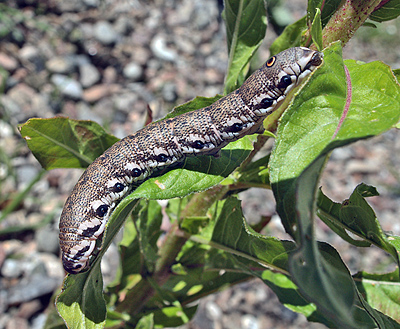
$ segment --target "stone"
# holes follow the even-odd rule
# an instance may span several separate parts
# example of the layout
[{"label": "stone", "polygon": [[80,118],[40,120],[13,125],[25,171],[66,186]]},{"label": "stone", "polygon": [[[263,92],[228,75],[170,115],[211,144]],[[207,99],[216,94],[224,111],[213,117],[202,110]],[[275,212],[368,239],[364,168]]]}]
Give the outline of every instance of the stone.
[{"label": "stone", "polygon": [[37,245],[37,250],[40,251],[50,253],[57,254],[59,250],[59,245],[58,232],[55,230],[47,226],[41,228],[36,231],[35,238]]},{"label": "stone", "polygon": [[63,56],[58,56],[48,60],[46,63],[46,67],[51,73],[68,74],[73,72],[75,68],[75,64],[71,57]]},{"label": "stone", "polygon": [[18,65],[18,61],[14,58],[4,53],[0,52],[0,67],[2,67],[6,70],[10,72],[11,72],[17,69]]},{"label": "stone", "polygon": [[80,80],[81,85],[85,88],[91,87],[99,81],[101,77],[99,72],[95,66],[89,63],[79,66]]},{"label": "stone", "polygon": [[63,95],[74,99],[81,99],[83,95],[83,91],[82,87],[79,82],[67,76],[59,74],[54,74],[51,78],[51,82],[56,86]]},{"label": "stone", "polygon": [[24,270],[22,262],[19,260],[11,258],[9,258],[5,260],[1,269],[1,273],[3,277],[10,278],[17,278],[22,275],[22,274]]},{"label": "stone", "polygon": [[130,62],[124,67],[123,71],[123,75],[128,79],[135,81],[140,81],[143,75],[143,71],[142,67],[138,64],[134,62]]},{"label": "stone", "polygon": [[118,33],[115,31],[113,27],[109,22],[105,21],[100,21],[95,24],[94,29],[94,37],[100,42],[104,45],[108,46],[116,43],[119,37]]},{"label": "stone", "polygon": [[121,88],[117,85],[110,85],[102,84],[100,85],[96,85],[84,91],[83,96],[84,100],[90,103],[94,103],[105,97],[106,97],[118,91]]},{"label": "stone", "polygon": [[166,42],[165,38],[161,35],[156,35],[152,40],[150,46],[151,49],[154,55],[158,58],[166,61],[170,61],[173,62],[177,60],[177,54],[175,50],[168,48]]}]

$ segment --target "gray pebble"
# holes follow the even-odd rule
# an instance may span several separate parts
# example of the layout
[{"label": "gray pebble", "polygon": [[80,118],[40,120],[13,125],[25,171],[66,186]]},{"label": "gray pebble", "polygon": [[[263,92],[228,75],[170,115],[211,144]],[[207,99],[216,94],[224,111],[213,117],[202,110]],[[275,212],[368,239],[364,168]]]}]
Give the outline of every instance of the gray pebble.
[{"label": "gray pebble", "polygon": [[79,82],[67,76],[59,74],[54,74],[51,78],[52,83],[59,89],[62,94],[68,97],[70,97],[74,99],[81,99],[82,97],[83,92],[82,87]]},{"label": "gray pebble", "polygon": [[22,261],[15,259],[9,258],[5,260],[1,269],[1,273],[3,277],[10,278],[16,278],[22,275],[24,270]]},{"label": "gray pebble", "polygon": [[166,61],[170,61],[172,62],[177,60],[177,55],[176,51],[167,47],[166,41],[164,37],[160,35],[156,35],[152,40],[150,46],[151,49],[154,55],[158,58]]},{"label": "gray pebble", "polygon": [[20,186],[25,186],[29,184],[34,178],[36,178],[39,173],[40,169],[36,166],[32,166],[31,164],[26,164],[16,168],[18,182]]},{"label": "gray pebble", "polygon": [[89,120],[94,121],[100,124],[101,126],[103,123],[103,118],[95,113],[93,111],[91,107],[84,102],[78,102],[76,106],[77,111],[79,120]]},{"label": "gray pebble", "polygon": [[138,81],[142,78],[143,72],[143,71],[142,67],[138,64],[134,62],[130,62],[124,67],[123,71],[123,75],[127,78],[134,81]]},{"label": "gray pebble", "polygon": [[110,23],[106,21],[100,21],[95,24],[94,29],[94,37],[100,42],[105,45],[111,45],[115,43],[118,39],[118,34]]},{"label": "gray pebble", "polygon": [[96,83],[100,80],[100,74],[96,67],[89,63],[87,64],[82,65],[79,67],[80,77],[80,81],[81,85],[85,88],[93,86]]},{"label": "gray pebble", "polygon": [[17,304],[29,301],[36,298],[53,292],[57,288],[59,284],[58,280],[52,277],[47,276],[42,273],[35,273],[27,277],[26,277],[21,281],[19,285],[14,286],[9,289],[9,296],[8,301],[9,305]]},{"label": "gray pebble", "polygon": [[57,254],[59,250],[59,246],[58,233],[57,231],[51,228],[46,226],[36,231],[35,238],[35,239],[37,243],[37,250],[49,253]]},{"label": "gray pebble", "polygon": [[165,101],[170,102],[175,102],[177,98],[177,94],[176,85],[172,83],[167,83],[163,86],[162,91],[162,95]]}]

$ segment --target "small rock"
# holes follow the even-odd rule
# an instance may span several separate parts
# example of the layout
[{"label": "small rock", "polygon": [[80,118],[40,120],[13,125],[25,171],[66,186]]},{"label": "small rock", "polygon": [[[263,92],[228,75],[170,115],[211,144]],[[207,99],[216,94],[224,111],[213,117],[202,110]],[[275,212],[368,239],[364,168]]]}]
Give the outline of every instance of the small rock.
[{"label": "small rock", "polygon": [[36,231],[35,238],[35,239],[37,243],[37,250],[49,253],[57,254],[59,250],[59,246],[58,233],[57,231],[46,226]]},{"label": "small rock", "polygon": [[23,265],[20,260],[9,258],[5,260],[1,269],[1,273],[3,277],[10,278],[17,278],[23,274],[24,270],[24,269]]},{"label": "small rock", "polygon": [[116,109],[125,113],[129,113],[132,109],[133,105],[138,101],[138,95],[135,93],[122,93],[124,94],[117,95],[113,97],[113,101]]},{"label": "small rock", "polygon": [[112,94],[120,89],[121,88],[117,85],[108,85],[103,84],[99,85],[96,85],[84,91],[83,96],[84,100],[85,100],[90,103],[92,103],[96,102],[101,99]]},{"label": "small rock", "polygon": [[140,81],[143,75],[143,70],[141,66],[134,62],[130,62],[124,67],[123,71],[123,75],[127,78],[134,81]]},{"label": "small rock", "polygon": [[97,83],[100,79],[100,74],[96,67],[89,63],[87,64],[82,65],[79,67],[80,77],[80,82],[83,87],[86,88],[90,87]]},{"label": "small rock", "polygon": [[55,3],[58,8],[60,12],[81,12],[85,10],[86,9],[85,2],[80,0],[69,0],[71,1],[56,0]]},{"label": "small rock", "polygon": [[175,102],[177,98],[177,94],[176,85],[172,83],[167,83],[163,86],[162,91],[162,95],[165,101],[170,102],[170,103]]},{"label": "small rock", "polygon": [[242,323],[241,328],[246,329],[258,329],[260,328],[259,325],[257,318],[253,315],[249,314],[245,314],[247,315],[242,316],[241,321]]},{"label": "small rock", "polygon": [[105,68],[103,74],[103,82],[107,84],[111,84],[116,82],[118,75],[118,74],[115,68],[111,66],[109,66]]},{"label": "small rock", "polygon": [[62,94],[68,97],[70,97],[74,99],[81,99],[83,94],[82,85],[81,87],[80,83],[75,80],[64,75],[58,74],[54,74],[51,78],[52,83],[59,89]]},{"label": "small rock", "polygon": [[28,165],[19,166],[17,169],[17,177],[19,186],[27,186],[32,180],[36,178],[39,173],[40,169],[38,167],[27,164]]},{"label": "small rock", "polygon": [[206,311],[209,318],[215,320],[220,319],[222,315],[222,311],[220,307],[214,302],[211,301],[206,304]]},{"label": "small rock", "polygon": [[37,299],[30,301],[22,304],[19,309],[16,316],[24,319],[28,319],[34,314],[39,311],[42,307],[42,306],[41,302]]},{"label": "small rock", "polygon": [[[53,292],[57,288],[59,284],[58,279],[56,279],[47,275],[45,270],[43,271],[35,271],[30,275],[22,279],[18,285],[11,287],[8,291],[9,295],[8,302],[9,305],[13,305],[21,303],[26,302],[39,297]],[[43,263],[41,266],[44,267]]]},{"label": "small rock", "polygon": [[27,45],[20,49],[19,53],[19,57],[21,61],[26,62],[23,64],[29,64],[27,63],[33,64],[34,68],[36,71],[40,71],[44,69],[45,67],[45,60],[41,53],[39,52],[38,48],[30,45]]},{"label": "small rock", "polygon": [[118,39],[118,34],[110,23],[106,21],[100,21],[95,24],[94,29],[94,36],[98,41],[107,46],[110,45],[115,44]]},{"label": "small rock", "polygon": [[66,74],[72,73],[75,67],[75,64],[71,57],[64,57],[59,56],[52,58],[46,62],[46,69],[53,73]]},{"label": "small rock", "polygon": [[43,313],[39,314],[32,319],[31,329],[41,329],[45,327],[45,324],[47,319],[47,315],[48,314]]},{"label": "small rock", "polygon": [[176,61],[177,57],[177,55],[176,51],[167,47],[166,42],[163,36],[159,35],[156,35],[152,40],[150,46],[151,49],[154,55],[158,58],[167,61]]},{"label": "small rock", "polygon": [[4,53],[0,53],[0,67],[2,67],[8,71],[12,72],[13,71],[17,69],[18,65],[18,63],[16,59]]},{"label": "small rock", "polygon": [[132,19],[125,16],[119,16],[114,25],[114,29],[118,34],[122,35],[126,35],[130,33],[132,29],[133,25]]},{"label": "small rock", "polygon": [[28,321],[25,319],[17,317],[13,317],[8,321],[6,326],[5,329],[28,329],[29,327]]}]

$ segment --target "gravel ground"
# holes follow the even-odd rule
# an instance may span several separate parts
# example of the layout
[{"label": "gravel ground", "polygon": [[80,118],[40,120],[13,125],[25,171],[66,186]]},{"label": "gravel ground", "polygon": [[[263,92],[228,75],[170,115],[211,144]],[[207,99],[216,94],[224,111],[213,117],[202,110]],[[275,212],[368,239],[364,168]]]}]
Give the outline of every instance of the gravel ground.
[{"label": "gravel ground", "polygon": [[[33,117],[45,118],[62,115],[77,119],[91,119],[105,126],[118,137],[123,137],[142,127],[147,103],[152,108],[155,118],[160,118],[176,104],[180,104],[198,95],[212,96],[222,91],[227,59],[224,27],[219,18],[219,9],[216,0],[156,0],[149,2],[139,0],[99,1],[95,0],[51,1],[2,1],[0,11],[0,65],[10,74],[7,79],[0,77],[0,86],[4,87],[0,108],[0,209],[4,209],[9,198],[25,188],[42,173],[39,165],[19,135],[16,126]],[[45,221],[49,223],[39,229],[0,235],[0,328],[41,328],[45,320],[45,310],[53,293],[61,284],[64,274],[58,254],[58,220],[65,199],[80,175],[81,170],[54,170],[44,174],[41,180],[35,184],[18,209],[7,216],[1,223],[1,230],[24,225],[37,225]],[[382,196],[369,198],[385,230],[400,235],[399,206],[399,132],[394,130],[379,137],[337,150],[333,153],[321,182],[324,192],[337,201],[343,201],[361,181],[376,186]],[[302,315],[295,314],[282,306],[269,288],[256,280],[244,283],[203,299],[195,318],[183,328],[325,328],[321,325],[308,323]],[[400,51],[396,35],[400,25],[390,22],[375,30],[364,28],[345,49],[345,57],[368,61],[380,59],[396,68],[400,68]],[[344,243],[317,220],[317,233],[320,239],[333,243],[353,272],[361,269],[372,270],[387,268],[390,258],[377,249],[359,250]],[[250,222],[256,220],[260,213],[274,217],[269,226],[271,235],[287,238],[274,211],[274,202],[270,191],[254,189],[241,195],[246,216]],[[280,20],[293,22],[305,14],[305,1],[286,1],[276,14]],[[276,36],[270,28],[259,54],[260,62],[268,58],[268,47]],[[112,266],[105,260],[104,270],[107,279]],[[116,250],[111,248],[109,260]]]}]

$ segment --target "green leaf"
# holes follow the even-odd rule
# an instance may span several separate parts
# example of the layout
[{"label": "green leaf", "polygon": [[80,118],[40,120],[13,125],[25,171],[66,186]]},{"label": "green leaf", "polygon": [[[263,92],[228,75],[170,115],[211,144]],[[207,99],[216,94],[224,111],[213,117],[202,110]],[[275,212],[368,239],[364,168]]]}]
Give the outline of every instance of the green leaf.
[{"label": "green leaf", "polygon": [[77,328],[82,329],[87,328],[89,329],[94,328],[98,329],[104,327],[106,316],[106,306],[103,294],[103,285],[102,276],[100,268],[100,262],[103,255],[123,224],[126,217],[136,203],[122,200],[112,214],[106,228],[106,232],[101,251],[91,264],[91,268],[86,272],[75,275],[68,274],[64,280],[62,291],[56,300],[56,306],[59,313],[63,318],[69,329]]},{"label": "green leaf", "polygon": [[325,243],[318,246],[314,237],[313,212],[315,201],[315,189],[318,183],[319,173],[325,162],[325,156],[321,155],[312,164],[305,169],[296,181],[295,194],[298,231],[299,248],[291,254],[289,261],[290,271],[293,280],[297,285],[304,296],[313,303],[338,325],[348,328],[374,328],[375,324],[366,312],[361,308],[357,290],[347,268],[334,248]]},{"label": "green leaf", "polygon": [[287,26],[279,37],[277,37],[270,47],[270,51],[271,55],[275,55],[280,52],[291,47],[300,46],[301,37],[307,30],[307,20],[305,16],[292,24]]},{"label": "green leaf", "polygon": [[390,1],[389,1],[377,10],[374,11],[369,17],[370,19],[374,21],[379,22],[387,21],[395,19],[400,15],[400,2],[397,0],[392,0]]},{"label": "green leaf", "polygon": [[[335,148],[346,145],[357,140],[381,134],[391,128],[398,122],[400,115],[400,88],[389,67],[380,62],[362,63],[350,60],[346,62],[351,77],[351,95],[347,95],[347,82],[339,44],[335,44],[324,51],[324,65],[315,71],[308,82],[307,86],[294,100],[291,107],[285,113],[281,119],[275,148],[271,155],[270,164],[270,177],[277,204],[277,209],[287,231],[293,233],[295,212],[292,206],[294,201],[294,187],[296,179],[306,167],[314,161],[320,154],[327,154]],[[349,107],[347,114],[343,116],[345,106],[348,101]]]},{"label": "green leaf", "polygon": [[224,93],[227,94],[236,89],[244,80],[247,73],[248,63],[260,45],[265,35],[267,25],[265,4],[263,0],[226,0],[224,3],[225,7],[223,16],[226,24],[229,58],[227,73],[225,83],[225,88]]},{"label": "green leaf", "polygon": [[320,189],[318,193],[317,204],[317,214],[321,220],[343,239],[348,242],[358,247],[368,247],[372,244],[368,241],[357,239],[357,240],[350,236],[346,230],[346,226],[342,222],[340,219],[340,214],[341,204],[334,202],[324,195]]},{"label": "green leaf", "polygon": [[152,178],[146,181],[142,184],[130,195],[126,198],[132,199],[137,198],[143,198],[156,200],[165,199],[169,199],[177,197],[182,197],[192,193],[205,190],[219,183],[231,173],[248,155],[252,149],[252,143],[255,139],[255,136],[247,136],[237,141],[229,144],[221,150],[221,156],[217,158],[211,156],[195,157],[186,158],[185,165],[181,168],[172,170],[161,176]]},{"label": "green leaf", "polygon": [[316,8],[320,8],[321,12],[321,20],[323,29],[333,15],[337,10],[337,9],[342,2],[341,0],[323,0],[325,1],[317,0],[309,0],[309,5],[311,1],[316,3],[317,4],[313,7]]},{"label": "green leaf", "polygon": [[[366,201],[364,197],[374,196],[379,195],[374,187],[363,184],[359,184],[348,199],[341,204],[332,202],[327,209],[328,202],[325,198],[324,209],[321,208],[322,204],[318,201],[319,211],[319,215],[323,213],[322,219],[327,216],[334,220],[335,224],[350,231],[363,239],[369,244],[373,244],[392,255],[398,266],[400,266],[400,262],[396,248],[391,244],[388,238],[383,231],[379,223],[373,210]],[[329,220],[324,222],[329,222]]]},{"label": "green leaf", "polygon": [[103,281],[100,269],[100,262],[97,262],[90,271],[76,275],[68,275],[64,280],[62,293],[57,298],[56,302],[57,310],[66,323],[69,329],[85,329],[99,329],[104,327],[106,314],[106,306],[103,294]]},{"label": "green leaf", "polygon": [[154,327],[154,314],[152,313],[142,317],[139,321],[135,328],[136,329],[153,329]]},{"label": "green leaf", "polygon": [[369,305],[362,300],[346,267],[335,250],[328,245],[318,245],[314,238],[313,217],[316,199],[315,193],[319,177],[329,152],[334,148],[348,144],[356,140],[380,134],[394,126],[400,117],[400,93],[399,87],[391,72],[390,68],[378,61],[366,64],[353,61],[345,61],[350,74],[346,74],[339,44],[335,44],[324,51],[324,65],[313,74],[306,87],[294,100],[290,109],[284,114],[278,132],[278,137],[270,161],[270,177],[277,204],[277,209],[287,231],[291,233],[299,244],[299,248],[290,257],[290,271],[296,284],[304,295],[337,324],[351,328],[371,328],[376,326],[376,322],[368,314],[365,309],[370,313]]},{"label": "green leaf", "polygon": [[[400,302],[398,297],[400,294],[400,288],[399,271],[397,268],[394,272],[382,274],[371,274],[364,272],[360,272],[354,275],[354,279],[360,291],[370,305],[400,323]],[[396,327],[400,327],[398,323]]]},{"label": "green leaf", "polygon": [[[160,228],[162,220],[161,206],[155,201],[148,201],[141,201],[142,207],[135,207],[135,214],[131,216],[131,220],[126,221],[124,228],[123,237],[119,245],[121,260],[121,269],[116,283],[114,285],[119,291],[125,288],[131,279],[130,275],[151,272],[154,270],[154,265],[157,258],[157,253],[158,249],[157,244],[158,239],[162,232]],[[110,285],[107,291],[114,291]],[[136,231],[138,227],[139,232]]]},{"label": "green leaf", "polygon": [[319,8],[317,8],[316,11],[311,27],[311,33],[312,39],[317,48],[318,51],[321,51],[323,47],[322,34],[321,15]]},{"label": "green leaf", "polygon": [[236,255],[240,255],[250,260],[255,261],[268,267],[275,268],[283,272],[287,271],[287,266],[288,254],[294,247],[293,243],[289,241],[282,241],[273,237],[266,237],[253,231],[244,221],[239,200],[233,197],[229,197],[222,205],[212,236],[212,246],[217,247]]},{"label": "green leaf", "polygon": [[60,117],[48,119],[29,119],[26,123],[19,126],[20,132],[22,136],[26,141],[28,146],[43,168],[48,170],[58,168],[85,168],[108,148],[119,139],[106,133],[102,127],[93,121],[75,120]]}]

